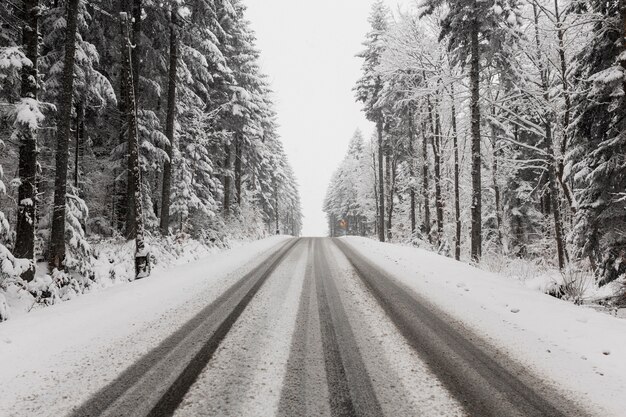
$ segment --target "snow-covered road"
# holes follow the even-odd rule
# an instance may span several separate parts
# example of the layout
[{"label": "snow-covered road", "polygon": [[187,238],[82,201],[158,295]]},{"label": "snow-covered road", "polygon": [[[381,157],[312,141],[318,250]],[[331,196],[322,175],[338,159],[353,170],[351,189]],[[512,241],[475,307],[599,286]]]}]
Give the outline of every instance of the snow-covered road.
[{"label": "snow-covered road", "polygon": [[[290,239],[274,237],[124,286],[80,298],[0,324],[0,416],[118,415],[235,416],[361,416],[541,416],[621,415],[625,377],[598,366],[600,358],[571,359],[587,346],[580,340],[586,328],[566,322],[581,324],[580,316],[611,333],[626,330],[625,322],[518,287],[470,267],[423,251],[354,238],[334,240],[318,238]],[[568,339],[542,333],[546,324],[523,318],[538,312],[551,315],[571,332]],[[578,373],[593,379],[605,377],[610,386],[588,387],[572,376]],[[522,319],[500,318],[500,295],[510,303],[503,312]],[[611,345],[611,354],[598,352],[604,358],[623,353],[624,346]],[[590,329],[596,344],[615,342]],[[540,353],[548,342],[549,361]]]}]

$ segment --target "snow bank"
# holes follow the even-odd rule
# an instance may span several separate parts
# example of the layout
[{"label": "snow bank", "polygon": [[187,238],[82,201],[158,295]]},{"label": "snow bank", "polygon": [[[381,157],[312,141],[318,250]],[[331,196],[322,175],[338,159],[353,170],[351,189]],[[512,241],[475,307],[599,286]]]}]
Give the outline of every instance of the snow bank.
[{"label": "snow bank", "polygon": [[587,307],[577,306],[530,289],[520,282],[499,276],[424,250],[377,242],[366,238],[343,237],[348,244],[412,289],[497,347],[507,352],[537,374],[545,378],[547,383],[601,414],[613,416],[623,416],[626,404],[626,320],[609,316]]},{"label": "snow bank", "polygon": [[[3,317],[16,318],[34,309],[40,309],[48,305],[71,299],[78,295],[96,292],[118,284],[131,282],[135,279],[134,254],[134,241],[121,240],[117,238],[90,240],[89,244],[93,249],[96,256],[89,265],[89,277],[73,272],[72,276],[79,283],[78,287],[64,287],[51,298],[46,299],[39,303],[32,294],[41,294],[50,289],[54,279],[49,275],[47,262],[37,263],[35,279],[31,282],[19,284],[16,280],[0,282],[0,295],[6,299],[6,312]],[[193,239],[186,235],[178,235],[165,238],[147,237],[148,248],[150,252],[153,272],[158,272],[171,267],[185,264],[224,250],[224,244],[210,246]],[[230,247],[239,247],[249,241],[242,236],[240,240],[229,240],[226,244]],[[18,276],[21,272],[16,268],[26,268],[28,263],[23,262],[15,267],[16,271],[4,272],[10,276]]]},{"label": "snow bank", "polygon": [[23,315],[0,324],[0,415],[61,415],[113,380],[120,372],[160,342],[212,301],[253,266],[260,256],[285,240],[287,236],[274,236],[189,263],[154,273],[150,278],[112,287]]}]

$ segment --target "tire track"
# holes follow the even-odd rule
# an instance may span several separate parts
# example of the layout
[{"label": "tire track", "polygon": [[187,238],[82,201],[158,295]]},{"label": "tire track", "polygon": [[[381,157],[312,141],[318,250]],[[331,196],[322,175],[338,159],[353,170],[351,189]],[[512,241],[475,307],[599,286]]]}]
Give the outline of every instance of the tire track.
[{"label": "tire track", "polygon": [[[278,414],[291,417],[315,415],[346,416],[382,416],[383,414],[351,327],[328,263],[326,243],[329,239],[311,238],[309,245],[309,257],[312,261],[307,271],[298,317],[298,328],[293,337],[289,361]],[[323,393],[310,388],[311,384],[328,388]],[[325,406],[318,403],[323,402]]]},{"label": "tire track", "polygon": [[510,369],[503,363],[480,347],[486,346],[476,335],[468,335],[451,325],[445,314],[375,266],[342,241],[335,239],[334,241],[348,259],[365,285],[410,345],[424,358],[433,372],[466,409],[469,415],[482,416],[540,416],[563,417],[571,415],[582,416],[587,414],[555,392],[541,393],[535,391],[543,386],[540,381],[520,369]]},{"label": "tire track", "polygon": [[100,416],[167,416],[171,415],[230,329],[266,280],[300,239],[293,239],[285,244],[256,268],[247,274],[177,331],[137,362],[71,414],[75,417]]}]

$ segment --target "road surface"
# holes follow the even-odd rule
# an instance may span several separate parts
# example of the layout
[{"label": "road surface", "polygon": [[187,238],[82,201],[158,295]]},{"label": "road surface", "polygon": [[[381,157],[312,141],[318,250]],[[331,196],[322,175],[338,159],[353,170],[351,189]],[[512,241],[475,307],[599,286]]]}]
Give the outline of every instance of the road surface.
[{"label": "road surface", "polygon": [[470,416],[581,416],[586,414],[572,402],[553,390],[506,355],[463,328],[417,294],[406,288],[342,241],[325,238],[300,238],[286,242],[192,319],[88,401],[75,409],[73,416]]}]

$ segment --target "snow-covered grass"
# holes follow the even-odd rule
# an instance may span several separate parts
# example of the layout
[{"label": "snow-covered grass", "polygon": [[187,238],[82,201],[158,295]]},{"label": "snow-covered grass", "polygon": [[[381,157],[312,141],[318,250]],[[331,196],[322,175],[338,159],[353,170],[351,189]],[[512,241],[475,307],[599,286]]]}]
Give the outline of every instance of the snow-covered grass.
[{"label": "snow-covered grass", "polygon": [[516,280],[522,283],[527,287],[544,293],[560,297],[576,304],[596,304],[612,297],[623,290],[621,282],[616,281],[602,287],[598,286],[593,273],[589,268],[571,265],[562,272],[553,265],[542,259],[529,259],[513,258],[500,254],[487,254],[481,260],[479,267],[487,271],[495,273],[501,276]]},{"label": "snow-covered grass", "polygon": [[286,236],[274,236],[213,255],[205,256],[200,260],[154,272],[151,277],[125,285],[117,285],[17,317],[0,324],[0,415],[21,415],[36,416],[63,415],[73,406],[81,403],[112,380],[123,370],[159,343],[217,297],[258,262],[259,257],[284,241]]},{"label": "snow-covered grass", "polygon": [[[74,298],[82,294],[92,293],[114,285],[134,281],[134,241],[128,241],[118,238],[107,238],[105,239],[91,239],[90,244],[96,256],[89,268],[92,277],[86,277],[73,274],[75,279],[80,283],[80,287],[62,288],[55,297],[44,298],[38,303],[36,297],[32,294],[40,294],[50,288],[53,278],[49,275],[46,262],[38,262],[35,279],[31,283],[26,284],[17,280],[0,282],[0,311],[3,317],[15,318],[32,310],[36,310],[45,306]],[[151,259],[153,272],[158,272],[170,267],[185,264],[229,248],[239,247],[251,240],[244,237],[237,239],[210,245],[202,243],[183,234],[165,238],[159,237],[148,237],[147,241]]]},{"label": "snow-covered grass", "polygon": [[349,237],[344,240],[369,259],[448,314],[504,352],[508,352],[528,369],[545,378],[547,383],[605,416],[623,416],[626,407],[626,320],[601,313],[588,306],[581,306],[549,296],[529,287],[527,282],[482,270],[425,250],[377,242],[368,238]]}]

